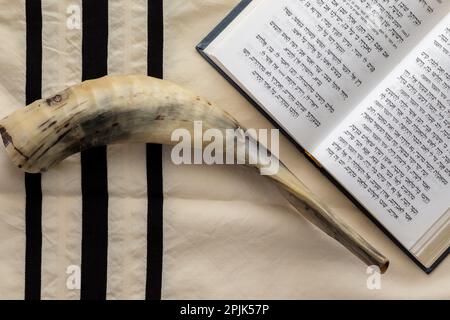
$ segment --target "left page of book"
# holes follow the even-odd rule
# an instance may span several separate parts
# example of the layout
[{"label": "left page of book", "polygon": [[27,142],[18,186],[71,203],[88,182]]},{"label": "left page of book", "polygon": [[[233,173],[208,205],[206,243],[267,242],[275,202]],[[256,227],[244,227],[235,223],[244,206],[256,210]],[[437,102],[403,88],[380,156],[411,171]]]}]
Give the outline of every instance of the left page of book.
[{"label": "left page of book", "polygon": [[393,68],[422,38],[440,20],[450,3],[439,0],[418,0],[410,1],[388,0],[340,0],[323,1],[319,0],[255,0],[205,49],[206,54],[304,148],[310,150],[317,146],[327,135]]}]

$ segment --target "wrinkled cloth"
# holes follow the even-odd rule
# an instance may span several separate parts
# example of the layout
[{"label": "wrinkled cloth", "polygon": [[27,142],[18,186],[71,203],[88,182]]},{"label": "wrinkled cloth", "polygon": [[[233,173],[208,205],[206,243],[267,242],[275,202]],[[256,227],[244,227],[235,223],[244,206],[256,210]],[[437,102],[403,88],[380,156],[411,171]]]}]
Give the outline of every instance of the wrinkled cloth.
[{"label": "wrinkled cloth", "polygon": [[[176,166],[170,160],[170,147],[163,147],[163,187],[164,197],[162,299],[348,299],[407,299],[414,298],[437,299],[450,298],[450,260],[446,259],[431,275],[426,275],[378,228],[286,139],[282,137],[280,149],[282,161],[337,214],[391,260],[390,268],[381,278],[381,290],[369,290],[367,267],[338,243],[313,226],[293,209],[269,180],[244,167],[230,166]],[[143,299],[145,290],[147,201],[145,171],[145,145],[108,147],[108,183],[110,202],[108,213],[108,299]],[[164,78],[179,83],[221,106],[248,128],[272,128],[272,124],[250,104],[205,61],[195,52],[195,45],[237,4],[238,0],[164,0]],[[41,295],[43,299],[80,299],[79,290],[67,288],[67,267],[81,264],[81,193],[79,156],[75,155],[43,175],[43,230]],[[25,246],[25,195],[23,174],[11,165],[4,151],[0,152],[0,298],[23,299]],[[81,80],[81,30],[68,30],[66,9],[69,4],[81,4],[79,0],[43,0],[43,96]],[[23,1],[12,2],[1,0],[0,27],[0,115],[4,115],[25,104],[25,17]],[[139,73],[145,68],[147,37],[144,33],[146,21],[141,15],[146,9],[146,1],[138,0],[110,0],[110,35],[108,68],[110,73]]]}]

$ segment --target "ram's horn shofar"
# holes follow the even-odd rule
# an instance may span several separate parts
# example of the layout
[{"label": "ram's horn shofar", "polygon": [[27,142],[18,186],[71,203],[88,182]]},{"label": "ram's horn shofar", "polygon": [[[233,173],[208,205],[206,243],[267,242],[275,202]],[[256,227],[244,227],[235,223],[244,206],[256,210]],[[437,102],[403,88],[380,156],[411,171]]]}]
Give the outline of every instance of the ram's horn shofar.
[{"label": "ram's horn shofar", "polygon": [[[202,121],[202,127],[204,131],[211,128],[218,129],[223,132],[228,129],[242,128],[230,115],[198,96],[170,82],[144,76],[130,75],[128,76],[109,76],[85,82],[67,89],[49,98],[36,101],[25,108],[21,108],[0,121],[0,132],[8,155],[19,168],[32,173],[45,171],[55,164],[73,154],[92,147],[117,143],[145,143],[174,144],[171,138],[174,129],[184,128],[193,133],[194,121]],[[277,174],[269,177],[277,182],[293,205],[312,222],[329,235],[337,240],[367,264],[379,266],[382,272],[386,271],[389,261],[365,240],[336,216],[289,171],[282,163]]]}]

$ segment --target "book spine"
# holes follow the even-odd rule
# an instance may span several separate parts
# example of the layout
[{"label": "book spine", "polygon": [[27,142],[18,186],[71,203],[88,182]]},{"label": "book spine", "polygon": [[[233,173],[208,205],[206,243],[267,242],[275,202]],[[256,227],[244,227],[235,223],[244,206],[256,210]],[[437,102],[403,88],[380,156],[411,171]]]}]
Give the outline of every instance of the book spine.
[{"label": "book spine", "polygon": [[319,168],[323,168],[323,167],[319,161],[311,154],[308,151],[304,150],[305,155],[311,159]]}]

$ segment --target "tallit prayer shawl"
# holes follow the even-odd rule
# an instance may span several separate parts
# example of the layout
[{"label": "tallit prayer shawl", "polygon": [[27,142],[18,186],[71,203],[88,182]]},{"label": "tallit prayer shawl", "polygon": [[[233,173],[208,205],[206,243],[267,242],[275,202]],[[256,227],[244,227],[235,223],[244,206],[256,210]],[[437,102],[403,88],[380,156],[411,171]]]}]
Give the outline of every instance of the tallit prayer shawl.
[{"label": "tallit prayer shawl", "polygon": [[[280,145],[282,160],[337,213],[391,259],[391,267],[386,275],[378,279],[367,273],[367,267],[339,244],[324,234],[296,213],[273,185],[247,168],[234,166],[175,166],[170,159],[171,148],[157,145],[121,145],[96,148],[71,157],[53,169],[40,175],[23,174],[10,163],[4,151],[0,150],[0,299],[173,299],[177,298],[206,299],[291,298],[450,298],[450,259],[446,260],[431,276],[427,276],[418,268],[340,192],[283,137]],[[227,110],[248,128],[272,128],[271,124],[196,53],[194,46],[239,2],[235,0],[0,0],[0,117],[39,98],[51,95],[71,85],[108,74],[139,73],[172,80],[215,102]],[[381,290],[369,289],[368,282],[381,280]]]}]

